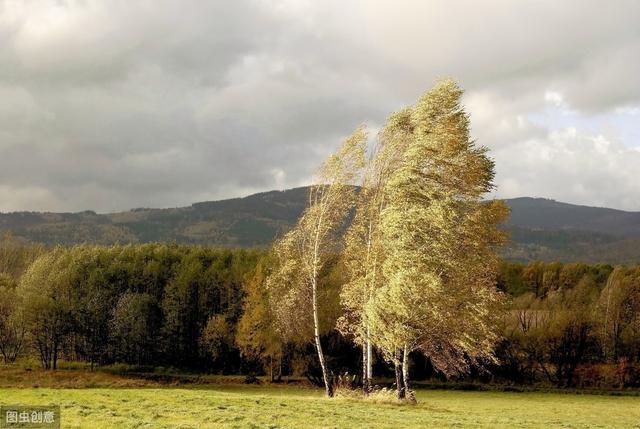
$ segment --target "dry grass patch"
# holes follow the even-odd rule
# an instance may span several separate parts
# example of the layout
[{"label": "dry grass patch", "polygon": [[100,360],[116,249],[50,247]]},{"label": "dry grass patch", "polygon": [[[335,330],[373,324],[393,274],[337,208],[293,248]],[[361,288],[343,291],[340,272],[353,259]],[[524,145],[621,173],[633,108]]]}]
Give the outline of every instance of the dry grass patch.
[{"label": "dry grass patch", "polygon": [[158,387],[159,383],[145,379],[118,375],[100,371],[56,370],[45,370],[38,368],[31,369],[14,366],[5,366],[0,368],[0,387],[7,388],[72,388],[76,389],[83,388],[128,388],[151,387]]}]

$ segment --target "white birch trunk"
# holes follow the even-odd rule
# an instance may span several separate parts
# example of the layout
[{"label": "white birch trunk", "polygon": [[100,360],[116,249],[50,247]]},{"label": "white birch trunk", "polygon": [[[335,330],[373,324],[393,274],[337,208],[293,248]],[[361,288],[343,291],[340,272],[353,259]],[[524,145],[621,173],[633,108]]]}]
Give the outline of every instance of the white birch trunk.
[{"label": "white birch trunk", "polygon": [[317,283],[314,278],[312,285],[312,295],[313,309],[314,331],[314,335],[317,352],[323,376],[323,381],[325,385],[325,390],[328,397],[332,397],[333,395],[332,387],[330,382],[324,356],[320,338],[317,298]]},{"label": "white birch trunk", "polygon": [[333,397],[333,392],[331,381],[329,378],[321,342],[320,335],[317,293],[317,285],[319,253],[320,239],[320,230],[323,220],[323,215],[321,214],[316,225],[313,259],[313,269],[311,282],[312,290],[312,305],[314,329],[314,337],[318,356],[322,372],[323,380],[327,397]]},{"label": "white birch trunk", "polygon": [[397,399],[404,399],[404,387],[402,371],[402,356],[399,355],[403,352],[398,348],[395,353],[394,364],[395,368],[395,372],[397,392]]},{"label": "white birch trunk", "polygon": [[367,364],[367,393],[371,392],[372,384],[372,344],[369,337],[369,328],[367,328],[367,340],[366,344]]},{"label": "white birch trunk", "polygon": [[409,351],[407,346],[405,343],[403,353],[403,358],[402,369],[404,386],[405,392],[405,396],[409,391],[410,387],[409,380]]},{"label": "white birch trunk", "polygon": [[368,366],[367,353],[367,348],[366,343],[363,343],[362,350],[362,378],[363,394],[367,394],[368,390],[367,385],[367,370]]}]

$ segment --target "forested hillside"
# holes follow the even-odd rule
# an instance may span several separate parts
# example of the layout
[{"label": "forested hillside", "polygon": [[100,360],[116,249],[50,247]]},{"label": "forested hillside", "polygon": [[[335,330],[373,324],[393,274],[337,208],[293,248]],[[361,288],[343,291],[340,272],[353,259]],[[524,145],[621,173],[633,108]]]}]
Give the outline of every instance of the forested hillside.
[{"label": "forested hillside", "polygon": [[[80,243],[113,244],[159,242],[174,242],[182,244],[198,244],[229,247],[268,247],[275,237],[289,229],[301,214],[306,202],[308,187],[279,191],[271,191],[233,199],[196,203],[189,207],[162,209],[141,208],[119,213],[99,214],[89,211],[77,213],[51,213],[21,212],[0,214],[0,233],[7,232],[29,241],[47,244],[76,244]],[[573,205],[540,198],[518,198],[505,200],[512,212],[506,226],[511,232],[512,244],[505,249],[504,255],[507,259],[525,262],[535,260],[600,263],[634,263],[640,260],[640,212],[628,212],[617,210]]]},{"label": "forested hillside", "polygon": [[551,261],[600,263],[601,262],[633,264],[640,261],[640,212],[633,212],[568,204],[542,198],[515,198],[506,201],[512,211],[506,227],[511,231],[512,244],[505,250],[505,258],[522,261],[542,260]]}]

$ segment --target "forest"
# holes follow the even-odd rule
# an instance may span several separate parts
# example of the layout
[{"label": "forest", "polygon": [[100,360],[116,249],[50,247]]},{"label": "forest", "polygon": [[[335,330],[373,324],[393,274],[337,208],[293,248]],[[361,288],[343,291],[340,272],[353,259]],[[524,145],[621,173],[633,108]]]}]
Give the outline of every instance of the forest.
[{"label": "forest", "polygon": [[[0,246],[0,352],[5,363],[33,357],[45,368],[56,368],[58,360],[86,362],[98,366],[124,363],[142,369],[162,366],[191,371],[225,374],[270,375],[276,382],[287,376],[302,376],[319,383],[320,369],[304,334],[285,343],[273,333],[264,284],[270,258],[265,251],[208,249],[203,247],[156,244],[105,247],[85,246],[46,248],[5,239]],[[521,384],[541,384],[565,387],[606,388],[640,387],[640,267],[549,263],[501,263],[496,286],[507,295],[507,303],[500,322],[502,337],[497,349],[498,362],[487,369],[477,368],[452,380]],[[331,367],[336,374],[358,374],[363,353],[334,327],[341,315],[339,289],[343,269],[337,256],[323,277],[326,302],[338,304],[322,315],[322,333]],[[411,370],[415,380],[447,379],[419,353],[411,353]],[[374,371],[379,378],[393,377],[392,369],[379,354],[374,356]]]}]

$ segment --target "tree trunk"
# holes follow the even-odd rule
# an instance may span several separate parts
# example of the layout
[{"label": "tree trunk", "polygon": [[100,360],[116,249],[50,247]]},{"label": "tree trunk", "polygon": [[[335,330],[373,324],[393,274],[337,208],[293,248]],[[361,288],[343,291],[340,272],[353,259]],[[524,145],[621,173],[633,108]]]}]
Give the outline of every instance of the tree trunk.
[{"label": "tree trunk", "polygon": [[367,347],[366,343],[364,343],[362,349],[362,359],[363,363],[362,370],[362,382],[363,392],[366,396],[368,393],[368,387],[367,372],[368,366],[367,351]]},{"label": "tree trunk", "polygon": [[282,354],[279,354],[278,359],[278,370],[277,381],[280,382],[281,382],[282,378]]},{"label": "tree trunk", "polygon": [[[367,344],[366,345],[367,349],[366,354],[367,352],[367,393],[371,392],[372,386],[372,345],[371,341],[368,336],[367,340]],[[369,336],[369,328],[367,328],[367,333]]]},{"label": "tree trunk", "polygon": [[273,363],[273,357],[271,354],[269,357],[270,364],[269,362],[270,378],[270,382],[273,383],[274,381]]},{"label": "tree trunk", "polygon": [[405,392],[402,374],[402,366],[400,353],[399,349],[396,353],[394,362],[395,366],[395,371],[397,391],[397,397],[399,400],[404,399]]},{"label": "tree trunk", "polygon": [[317,299],[317,283],[315,279],[312,280],[312,301],[313,309],[314,331],[314,335],[317,352],[322,372],[323,380],[327,397],[333,397],[333,387],[330,379],[329,378],[320,338],[319,321]]},{"label": "tree trunk", "polygon": [[403,352],[403,362],[402,366],[403,380],[405,392],[405,397],[409,392],[410,388],[409,379],[409,351],[407,345],[405,344]]},{"label": "tree trunk", "polygon": [[[370,328],[369,323],[365,317],[366,335],[365,347],[363,347],[363,353],[366,353],[366,369],[364,369],[365,375],[364,389],[367,396],[370,393],[372,388],[372,346],[370,336]],[[371,255],[371,249],[373,237],[373,224],[370,218],[368,225],[367,251],[366,262],[367,269],[370,268],[369,260]],[[367,300],[371,301],[372,297],[372,289],[375,284],[375,278],[376,272],[375,267],[377,258],[374,257],[373,279],[370,285],[367,285],[366,292],[365,290]]]}]

